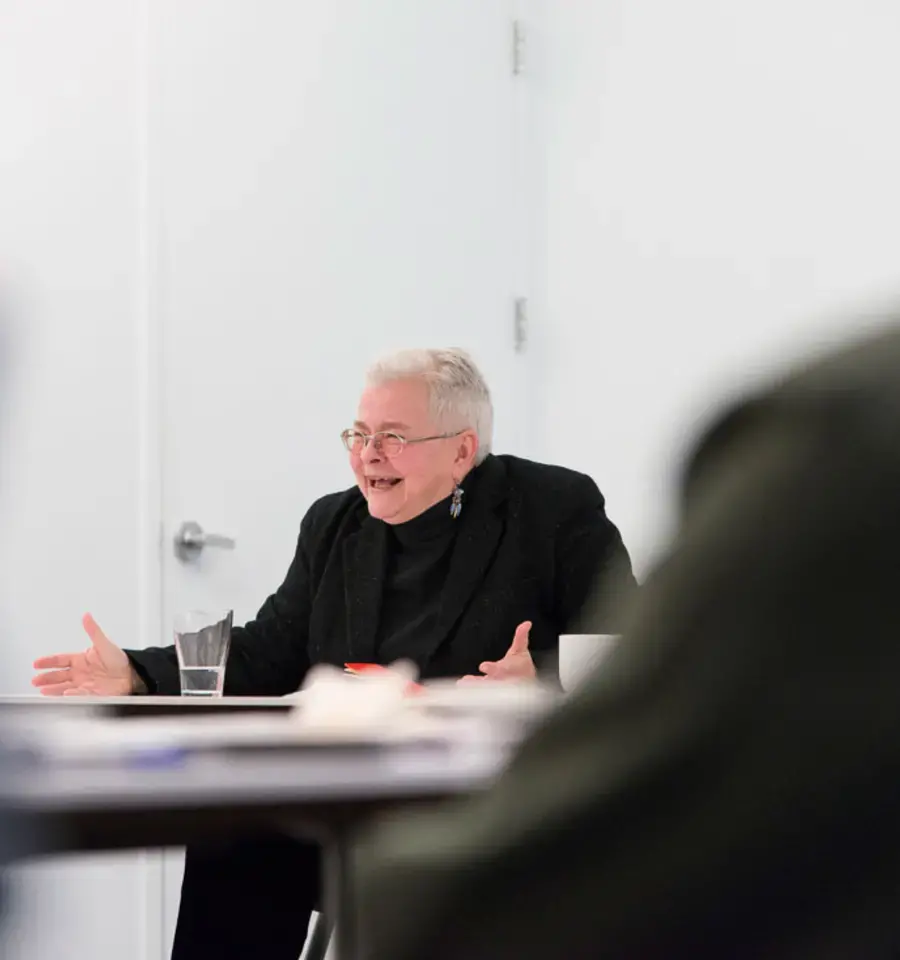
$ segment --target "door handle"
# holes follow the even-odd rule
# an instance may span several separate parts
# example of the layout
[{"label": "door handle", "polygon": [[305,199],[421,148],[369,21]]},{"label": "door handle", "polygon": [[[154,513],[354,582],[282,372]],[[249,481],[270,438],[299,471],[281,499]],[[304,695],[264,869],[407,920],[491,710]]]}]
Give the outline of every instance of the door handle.
[{"label": "door handle", "polygon": [[183,561],[189,561],[196,558],[207,547],[213,547],[223,549],[235,549],[236,543],[234,539],[223,535],[206,533],[196,521],[185,521],[179,528],[174,537],[174,545],[175,555]]}]

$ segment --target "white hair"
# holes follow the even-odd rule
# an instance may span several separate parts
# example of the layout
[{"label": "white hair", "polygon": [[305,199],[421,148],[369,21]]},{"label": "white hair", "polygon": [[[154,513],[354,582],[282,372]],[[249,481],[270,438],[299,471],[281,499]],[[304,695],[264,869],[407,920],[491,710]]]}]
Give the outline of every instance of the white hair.
[{"label": "white hair", "polygon": [[475,463],[480,464],[491,451],[493,426],[493,408],[489,390],[483,375],[467,352],[457,348],[440,349],[412,349],[395,352],[376,361],[367,371],[366,382],[368,386],[377,386],[403,379],[422,379],[428,387],[432,417],[447,431],[472,429],[478,437],[478,447]]}]

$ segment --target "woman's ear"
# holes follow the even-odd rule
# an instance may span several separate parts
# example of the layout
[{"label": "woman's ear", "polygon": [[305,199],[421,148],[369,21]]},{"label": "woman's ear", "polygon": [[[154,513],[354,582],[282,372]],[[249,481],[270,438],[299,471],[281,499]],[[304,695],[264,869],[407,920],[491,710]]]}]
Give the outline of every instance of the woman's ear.
[{"label": "woman's ear", "polygon": [[476,433],[471,430],[465,430],[457,439],[458,442],[455,461],[455,465],[462,469],[462,475],[468,472],[474,464],[474,460],[478,449],[478,439]]}]

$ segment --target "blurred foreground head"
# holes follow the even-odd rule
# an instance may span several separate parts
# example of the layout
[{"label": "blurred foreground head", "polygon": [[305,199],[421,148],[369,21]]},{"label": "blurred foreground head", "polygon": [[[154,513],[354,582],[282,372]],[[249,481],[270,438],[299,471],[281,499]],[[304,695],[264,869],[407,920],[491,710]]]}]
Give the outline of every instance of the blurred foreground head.
[{"label": "blurred foreground head", "polygon": [[683,524],[667,557],[654,572],[630,614],[625,640],[582,689],[533,737],[492,791],[445,814],[387,825],[358,848],[356,883],[361,934],[372,960],[515,957],[897,957],[900,953],[900,329],[898,325],[816,362],[725,415],[700,444],[685,474]]}]

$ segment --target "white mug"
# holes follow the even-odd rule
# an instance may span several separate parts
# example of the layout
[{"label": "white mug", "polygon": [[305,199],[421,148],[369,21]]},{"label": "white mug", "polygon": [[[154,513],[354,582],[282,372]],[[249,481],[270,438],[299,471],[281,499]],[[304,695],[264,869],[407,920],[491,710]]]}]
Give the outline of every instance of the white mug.
[{"label": "white mug", "polygon": [[588,674],[604,660],[620,638],[619,635],[572,634],[559,636],[559,670],[560,680],[563,690],[567,692],[571,690],[584,680]]}]

